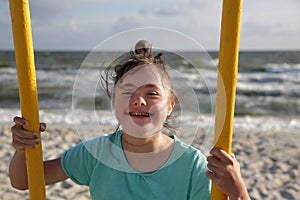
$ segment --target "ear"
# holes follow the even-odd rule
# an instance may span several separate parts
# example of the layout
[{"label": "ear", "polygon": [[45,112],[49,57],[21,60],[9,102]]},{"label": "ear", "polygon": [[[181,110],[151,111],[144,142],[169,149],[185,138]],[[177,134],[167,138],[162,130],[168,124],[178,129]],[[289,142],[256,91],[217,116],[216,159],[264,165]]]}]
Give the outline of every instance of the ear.
[{"label": "ear", "polygon": [[171,100],[169,103],[168,114],[169,117],[172,112],[175,105],[175,100]]}]

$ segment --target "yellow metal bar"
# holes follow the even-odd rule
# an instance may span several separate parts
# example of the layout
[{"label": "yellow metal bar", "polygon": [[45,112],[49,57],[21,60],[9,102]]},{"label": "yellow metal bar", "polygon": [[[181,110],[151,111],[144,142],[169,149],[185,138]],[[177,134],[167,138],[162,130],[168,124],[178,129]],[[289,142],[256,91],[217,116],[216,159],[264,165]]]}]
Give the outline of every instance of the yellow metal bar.
[{"label": "yellow metal bar", "polygon": [[[221,32],[219,56],[218,75],[218,80],[216,100],[215,129],[215,147],[220,148],[226,151],[227,153],[231,153],[232,134],[233,128],[234,111],[236,87],[236,84],[238,72],[238,59],[239,47],[240,31],[240,27],[242,8],[242,0],[224,0],[223,2],[222,19]],[[220,200],[227,199],[227,196],[221,192],[217,186],[213,184],[212,189],[211,200]]]},{"label": "yellow metal bar", "polygon": [[[28,0],[10,0],[10,7],[15,53],[19,90],[20,102],[22,117],[31,123],[28,130],[40,133],[39,132],[39,121],[38,104],[34,58],[34,52],[32,38],[32,32],[31,27],[29,5]],[[41,200],[45,199],[45,187],[42,151],[41,142],[36,149],[29,149],[25,151],[28,179],[28,183],[30,198],[32,200]]]}]

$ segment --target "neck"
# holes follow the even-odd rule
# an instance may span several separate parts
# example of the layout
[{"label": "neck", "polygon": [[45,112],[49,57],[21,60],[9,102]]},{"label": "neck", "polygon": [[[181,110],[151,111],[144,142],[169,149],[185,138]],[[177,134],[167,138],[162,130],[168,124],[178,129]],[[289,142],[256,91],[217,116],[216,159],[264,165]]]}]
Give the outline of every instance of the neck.
[{"label": "neck", "polygon": [[146,138],[137,138],[123,132],[122,137],[122,143],[123,149],[130,152],[139,153],[146,153],[160,151],[164,149],[169,147],[170,144],[172,144],[172,139],[160,132],[153,135],[153,136]]}]

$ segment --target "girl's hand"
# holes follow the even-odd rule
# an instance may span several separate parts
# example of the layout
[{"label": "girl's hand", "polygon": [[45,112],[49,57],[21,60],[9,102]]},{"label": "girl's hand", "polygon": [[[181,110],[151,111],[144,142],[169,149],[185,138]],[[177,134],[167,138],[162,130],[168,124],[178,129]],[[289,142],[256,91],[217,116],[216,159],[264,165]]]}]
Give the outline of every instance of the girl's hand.
[{"label": "girl's hand", "polygon": [[[15,125],[11,127],[12,137],[13,138],[12,145],[16,150],[17,151],[23,151],[26,149],[32,149],[37,147],[37,146],[40,142],[39,134],[34,132],[28,131],[27,131],[23,128],[29,126],[29,123],[25,120],[24,119],[19,117],[15,117],[13,121],[14,121]],[[41,123],[40,126],[40,131],[42,132],[46,130],[46,125],[45,123]]]},{"label": "girl's hand", "polygon": [[238,162],[233,154],[229,155],[221,149],[215,148],[211,150],[211,156],[208,156],[207,160],[208,162],[208,167],[211,171],[206,173],[207,177],[212,180],[213,183],[219,187],[222,192],[229,196],[230,200],[237,199],[250,199],[244,182],[242,178],[240,170],[240,166]]}]

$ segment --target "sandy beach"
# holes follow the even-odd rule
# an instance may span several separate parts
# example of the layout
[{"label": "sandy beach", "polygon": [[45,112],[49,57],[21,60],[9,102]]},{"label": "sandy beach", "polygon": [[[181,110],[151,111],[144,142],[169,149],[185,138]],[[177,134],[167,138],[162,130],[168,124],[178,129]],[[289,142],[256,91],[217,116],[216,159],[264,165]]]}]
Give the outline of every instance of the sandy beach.
[{"label": "sandy beach", "polygon": [[[286,199],[290,200],[299,199],[300,193],[300,136],[299,132],[274,132],[271,130],[267,131],[243,130],[234,129],[232,150],[235,154],[241,165],[242,174],[245,180],[250,195],[253,200],[258,200],[263,199],[267,200]],[[0,127],[1,142],[0,147],[0,200],[29,199],[28,191],[19,191],[11,187],[8,175],[8,166],[14,150],[11,144],[11,140],[10,125],[2,124]],[[49,125],[48,129],[43,135],[43,153],[44,159],[56,158],[68,148],[80,142],[80,139],[76,132],[73,128],[59,127],[52,127]],[[52,185],[46,187],[46,195],[48,200],[61,200],[65,199],[80,200],[90,199],[88,188],[83,186],[79,186],[69,180]],[[197,137],[201,138],[201,134]],[[197,146],[197,141],[194,145]]]}]

